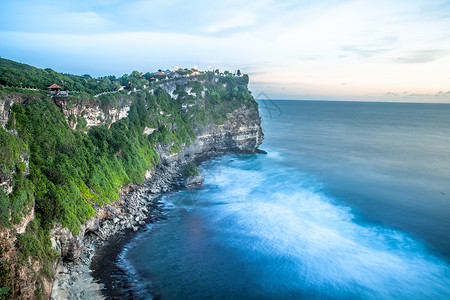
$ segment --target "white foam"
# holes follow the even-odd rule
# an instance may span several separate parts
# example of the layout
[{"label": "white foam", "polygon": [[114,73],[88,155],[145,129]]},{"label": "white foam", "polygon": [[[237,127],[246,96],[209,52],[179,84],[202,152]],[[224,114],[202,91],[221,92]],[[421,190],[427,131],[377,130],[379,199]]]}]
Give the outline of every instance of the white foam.
[{"label": "white foam", "polygon": [[[424,298],[441,299],[450,296],[450,268],[445,262],[427,253],[422,243],[401,232],[378,226],[369,226],[356,223],[350,208],[336,205],[335,201],[318,192],[316,188],[305,186],[315,180],[304,180],[306,175],[278,166],[264,166],[262,171],[249,169],[244,160],[221,170],[213,169],[208,170],[207,183],[218,189],[208,201],[225,203],[216,209],[208,208],[213,222],[212,226],[229,232],[228,244],[243,251],[272,257],[271,261],[276,261],[275,256],[291,262],[283,269],[284,277],[297,278],[296,282],[285,283],[291,285],[297,285],[314,290],[330,291],[330,298],[337,291],[344,294],[350,291],[355,292],[365,298],[409,298],[420,299]],[[266,272],[274,272],[272,268]]]},{"label": "white foam", "polygon": [[267,149],[267,153],[266,155],[268,159],[272,160],[277,161],[279,162],[284,160],[284,157],[281,152],[276,151],[271,149]]}]

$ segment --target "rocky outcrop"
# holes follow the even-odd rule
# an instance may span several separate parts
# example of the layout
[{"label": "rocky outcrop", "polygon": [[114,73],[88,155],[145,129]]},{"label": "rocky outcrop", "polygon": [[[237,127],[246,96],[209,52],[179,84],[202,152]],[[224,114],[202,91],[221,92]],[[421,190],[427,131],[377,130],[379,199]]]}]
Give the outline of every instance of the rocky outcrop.
[{"label": "rocky outcrop", "polygon": [[[13,299],[32,299],[36,297],[36,286],[38,286],[42,289],[42,293],[49,295],[51,292],[53,285],[53,279],[47,276],[37,276],[42,268],[42,263],[29,257],[26,260],[19,263],[9,265],[9,270],[12,280],[12,288],[11,293]],[[30,221],[34,220],[34,208],[30,207],[29,211],[22,219],[20,223],[4,229],[0,231],[0,244],[4,250],[1,256],[2,260],[9,262],[19,260],[16,246],[17,240],[17,235],[24,232]]]},{"label": "rocky outcrop", "polygon": [[33,96],[16,93],[1,93],[0,91],[0,125],[4,128],[6,128],[6,126],[11,116],[11,109],[10,109],[14,104],[23,103],[27,101],[33,100]]},{"label": "rocky outcrop", "polygon": [[168,165],[179,162],[183,163],[189,161],[195,160],[200,161],[215,156],[222,155],[228,153],[255,153],[262,142],[264,137],[261,127],[261,122],[256,105],[252,107],[241,107],[228,115],[229,119],[222,125],[209,124],[206,128],[201,129],[196,138],[190,145],[183,145],[182,149],[176,153],[170,151],[171,145],[166,145],[158,144],[157,151],[160,157],[161,162]]},{"label": "rocky outcrop", "polygon": [[205,178],[203,174],[200,174],[196,176],[189,176],[185,178],[184,179],[183,183],[183,187],[189,189],[201,187],[203,185]]},{"label": "rocky outcrop", "polygon": [[101,101],[97,99],[79,98],[54,98],[55,103],[60,107],[66,118],[66,120],[73,130],[76,128],[80,118],[84,118],[87,128],[94,126],[99,126],[107,124],[111,124],[123,118],[127,117],[132,101],[131,99],[122,99],[117,103],[117,107],[103,107]]},{"label": "rocky outcrop", "polygon": [[[35,98],[35,96],[29,95],[25,95],[17,93],[0,93],[0,125],[8,132],[16,137],[17,137],[17,133],[15,129],[15,122],[12,116],[11,107],[15,104],[20,104],[29,101],[33,101]],[[8,194],[13,191],[13,179],[16,172],[15,166],[8,166],[9,171],[3,169],[0,173],[0,186],[3,187],[4,192]],[[24,170],[23,168],[24,175],[29,175],[29,153],[28,149],[22,149],[15,159],[15,163],[24,163]]]}]

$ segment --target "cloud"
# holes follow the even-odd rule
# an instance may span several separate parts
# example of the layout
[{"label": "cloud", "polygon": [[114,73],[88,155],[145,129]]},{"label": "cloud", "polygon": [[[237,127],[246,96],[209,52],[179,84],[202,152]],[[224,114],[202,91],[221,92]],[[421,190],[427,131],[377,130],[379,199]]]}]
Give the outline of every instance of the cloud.
[{"label": "cloud", "polygon": [[350,52],[357,55],[362,58],[369,58],[378,54],[384,53],[388,52],[392,50],[392,48],[382,48],[376,47],[376,48],[368,46],[343,46],[345,47],[341,47],[341,50],[345,52]]},{"label": "cloud", "polygon": [[395,45],[398,41],[398,38],[394,37],[384,37],[386,38],[376,39],[371,41],[363,44],[349,45],[341,47],[340,49],[345,52],[349,52],[357,55],[362,58],[369,58],[376,55],[389,52],[395,49]]},{"label": "cloud", "polygon": [[15,32],[52,33],[84,33],[88,32],[95,33],[112,31],[117,29],[113,22],[102,16],[93,8],[83,5],[86,9],[67,7],[68,3],[64,3],[56,5],[47,0],[42,3],[29,3],[21,1],[5,1],[6,3],[0,3],[0,31]]},{"label": "cloud", "polygon": [[422,63],[426,63],[434,61],[442,58],[450,54],[450,50],[441,50],[436,49],[432,50],[424,50],[407,53],[402,57],[398,57],[394,59],[395,62],[402,63],[413,64]]},{"label": "cloud", "polygon": [[[187,67],[200,63],[200,68],[238,69],[251,75],[251,85],[279,98],[342,99],[373,94],[378,98],[402,96],[385,95],[386,91],[401,93],[406,89],[412,94],[430,94],[448,90],[449,81],[450,49],[449,38],[450,18],[442,5],[434,7],[424,0],[407,1],[321,0],[317,1],[271,0],[248,1],[230,0],[209,2],[194,0],[188,2],[180,0],[155,1],[139,0],[117,0],[112,4],[106,0],[63,1],[50,10],[56,0],[0,1],[0,53],[5,57],[42,67],[50,67],[63,72],[98,75],[120,75],[134,69],[150,71],[177,65]],[[439,97],[449,97],[443,92]]]},{"label": "cloud", "polygon": [[57,32],[70,33],[78,33],[87,34],[94,33],[107,32],[115,28],[114,24],[112,23],[95,12],[91,11],[85,11],[81,12],[71,12],[56,14],[51,17],[48,26],[52,27],[56,24],[60,24],[57,26]]},{"label": "cloud", "polygon": [[393,92],[392,91],[384,93],[384,96],[392,97],[411,98],[429,98],[427,99],[438,98],[449,99],[450,97],[450,90],[445,92],[441,91],[433,93],[412,93],[405,91],[401,93]]},{"label": "cloud", "polygon": [[256,19],[256,15],[253,13],[246,12],[242,12],[229,19],[211,25],[206,28],[206,32],[211,33],[217,33],[226,30],[234,29],[237,28],[248,27],[254,24],[255,24]]},{"label": "cloud", "polygon": [[123,1],[122,9],[109,10],[107,15],[110,20],[120,20],[120,24],[128,31],[158,32],[185,33],[199,35],[215,35],[225,33],[233,33],[243,28],[247,28],[255,24],[258,20],[260,15],[264,13],[268,0],[254,1],[241,1],[237,0],[217,1],[210,1],[192,0],[188,2],[180,0],[155,1],[137,0]]}]

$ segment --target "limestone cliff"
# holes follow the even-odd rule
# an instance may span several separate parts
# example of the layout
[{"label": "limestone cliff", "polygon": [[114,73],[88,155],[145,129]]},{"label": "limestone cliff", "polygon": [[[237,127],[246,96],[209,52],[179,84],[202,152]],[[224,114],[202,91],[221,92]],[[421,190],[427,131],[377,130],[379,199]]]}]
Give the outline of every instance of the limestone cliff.
[{"label": "limestone cliff", "polygon": [[[180,186],[182,177],[181,170],[186,163],[192,161],[201,161],[211,157],[231,153],[255,153],[263,140],[263,135],[260,118],[256,107],[250,108],[240,108],[230,114],[228,121],[222,125],[209,125],[201,129],[201,133],[197,137],[190,145],[184,145],[179,152],[172,152],[170,145],[157,144],[157,151],[160,158],[160,165],[155,170],[150,170],[145,174],[146,178],[145,182],[151,194],[156,194],[169,191]],[[97,235],[105,238],[117,230],[111,230],[109,225],[117,223],[113,220],[123,212],[125,206],[128,211],[124,196],[130,192],[130,187],[126,187],[122,190],[121,200],[112,204],[97,209],[97,215],[82,226],[81,233],[75,236],[68,229],[58,225],[52,231],[52,243],[61,255],[61,259],[73,261],[79,257],[83,247],[83,240],[85,235],[93,232]],[[120,220],[127,220],[118,225],[118,230],[132,227],[140,223],[135,220],[136,214],[140,214],[139,210],[134,210],[127,218],[123,216]]]},{"label": "limestone cliff", "polygon": [[113,123],[126,117],[132,103],[132,98],[123,97],[115,106],[104,106],[98,99],[80,98],[54,98],[55,102],[59,106],[66,117],[66,120],[73,130],[75,129],[82,118],[86,121],[85,125],[87,129],[93,126],[99,126]]},{"label": "limestone cliff", "polygon": [[[122,195],[119,201],[97,209],[97,215],[83,225],[81,233],[74,237],[69,230],[59,225],[54,228],[51,233],[53,246],[61,253],[61,259],[57,269],[62,274],[56,276],[57,280],[53,292],[53,297],[61,297],[73,293],[77,293],[77,289],[87,286],[73,282],[74,274],[80,271],[73,271],[62,265],[63,260],[76,262],[82,257],[86,265],[93,257],[92,249],[99,241],[104,242],[111,236],[128,228],[137,230],[137,226],[145,224],[145,220],[151,216],[146,206],[150,205],[151,195],[169,191],[180,186],[182,179],[181,168],[189,161],[201,161],[211,157],[228,153],[255,153],[264,139],[257,107],[248,108],[242,107],[229,114],[229,119],[224,125],[215,125],[211,124],[201,129],[196,139],[189,145],[184,145],[179,152],[172,153],[170,145],[157,144],[157,151],[160,157],[160,163],[159,167],[146,173],[146,180],[143,186],[144,191],[139,191],[127,196],[130,191],[130,187],[122,191]],[[84,276],[82,280],[95,284],[89,276]],[[87,244],[91,245],[83,257],[83,251]],[[132,187],[133,191],[140,188]],[[96,294],[92,291],[91,298]],[[72,277],[72,282],[68,278]]]},{"label": "limestone cliff", "polygon": [[[192,123],[192,129],[195,137],[188,142],[175,139],[165,142],[157,141],[154,146],[159,158],[158,164],[148,169],[144,176],[144,184],[139,186],[133,184],[121,187],[119,200],[109,205],[101,206],[92,201],[92,206],[95,210],[95,215],[80,226],[80,231],[76,235],[57,221],[48,233],[52,248],[56,251],[58,258],[54,263],[46,266],[29,256],[20,264],[16,264],[10,269],[13,297],[19,299],[32,299],[41,295],[46,299],[50,298],[54,277],[62,262],[74,262],[78,261],[86,244],[96,240],[105,240],[110,236],[127,228],[137,229],[149,216],[146,196],[140,198],[129,192],[141,189],[145,186],[145,195],[157,194],[179,187],[182,183],[182,168],[189,162],[199,162],[214,156],[230,153],[256,153],[263,137],[257,103],[247,94],[248,100],[240,102],[234,97],[229,107],[235,107],[222,117],[223,121],[202,123],[196,119],[196,112],[210,109],[215,106],[208,102],[210,97],[218,97],[213,94],[207,96],[208,88],[213,88],[217,82],[216,78],[209,82],[201,81],[201,88],[194,91],[192,80],[184,80],[161,84],[160,88],[170,95],[168,99],[179,106],[185,119]],[[119,92],[111,102],[91,98],[51,98],[65,116],[60,118],[66,121],[72,129],[86,132],[92,127],[112,124],[128,116],[132,109],[133,102],[140,97]],[[30,209],[23,211],[23,217],[19,223],[5,229],[0,229],[0,240],[2,248],[8,249],[1,259],[12,263],[18,261],[17,235],[23,233],[34,217],[34,203],[29,203]],[[11,108],[14,104],[24,104],[35,101],[35,96],[3,93],[0,97],[0,125],[12,135],[17,135],[14,126],[14,118]],[[164,110],[164,103],[155,103],[149,118],[159,117],[156,121],[144,127],[141,133],[149,138],[154,134],[167,129],[174,132],[178,129],[176,117]],[[12,192],[15,169],[11,167],[1,179],[7,194]],[[30,151],[26,149],[14,159],[24,162],[23,176],[27,176]],[[140,109],[147,109],[150,102],[146,102]],[[119,149],[115,156],[121,156],[124,149]],[[226,84],[220,84],[220,88],[226,88]],[[55,176],[50,169],[49,175]]]}]

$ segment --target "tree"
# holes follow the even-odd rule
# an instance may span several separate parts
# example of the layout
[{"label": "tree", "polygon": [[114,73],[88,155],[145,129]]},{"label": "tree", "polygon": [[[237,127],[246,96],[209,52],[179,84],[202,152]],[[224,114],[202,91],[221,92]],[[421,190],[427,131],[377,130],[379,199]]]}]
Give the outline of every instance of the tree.
[{"label": "tree", "polygon": [[135,77],[133,78],[138,79],[142,77],[142,72],[140,72],[136,70],[134,70],[130,75],[130,77]]},{"label": "tree", "polygon": [[238,68],[237,72],[237,76],[241,76],[241,72]]},{"label": "tree", "polygon": [[243,77],[243,83],[244,85],[248,85],[249,81],[249,76],[246,74],[244,74]]}]

